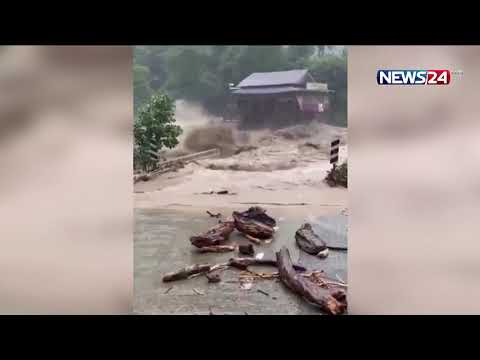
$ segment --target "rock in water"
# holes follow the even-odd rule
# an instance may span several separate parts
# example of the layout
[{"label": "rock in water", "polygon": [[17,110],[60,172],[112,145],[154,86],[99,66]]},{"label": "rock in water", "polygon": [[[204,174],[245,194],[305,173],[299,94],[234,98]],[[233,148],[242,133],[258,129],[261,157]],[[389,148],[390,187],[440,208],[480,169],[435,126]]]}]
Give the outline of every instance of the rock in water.
[{"label": "rock in water", "polygon": [[295,237],[297,245],[304,251],[310,254],[315,255],[327,249],[326,243],[321,239],[315,233],[309,223],[306,223],[301,226],[301,228],[296,231]]}]

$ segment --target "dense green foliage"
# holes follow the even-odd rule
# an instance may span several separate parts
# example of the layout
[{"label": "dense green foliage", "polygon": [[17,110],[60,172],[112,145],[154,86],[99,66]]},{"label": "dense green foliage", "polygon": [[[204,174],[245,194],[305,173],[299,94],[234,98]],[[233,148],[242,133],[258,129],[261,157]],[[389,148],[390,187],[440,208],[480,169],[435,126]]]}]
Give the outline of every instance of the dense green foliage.
[{"label": "dense green foliage", "polygon": [[180,127],[174,124],[175,120],[174,116],[175,110],[174,100],[165,94],[159,93],[155,93],[149,99],[140,109],[135,117],[134,128],[134,138],[135,142],[134,153],[134,164],[135,168],[140,168],[144,171],[150,171],[155,168],[158,160],[157,157],[158,151],[163,147],[172,148],[178,144],[178,137],[182,131]]},{"label": "dense green foliage", "polygon": [[136,112],[154,91],[163,90],[176,99],[184,99],[199,102],[211,113],[221,115],[228,100],[229,84],[236,84],[244,78],[253,72],[276,71],[305,68],[309,69],[315,80],[319,82],[327,82],[330,89],[335,90],[333,98],[334,112],[334,122],[339,125],[346,125],[346,109],[347,73],[346,53],[344,49],[339,53],[328,53],[328,47],[320,46],[220,46],[136,46],[134,56],[134,95]]}]

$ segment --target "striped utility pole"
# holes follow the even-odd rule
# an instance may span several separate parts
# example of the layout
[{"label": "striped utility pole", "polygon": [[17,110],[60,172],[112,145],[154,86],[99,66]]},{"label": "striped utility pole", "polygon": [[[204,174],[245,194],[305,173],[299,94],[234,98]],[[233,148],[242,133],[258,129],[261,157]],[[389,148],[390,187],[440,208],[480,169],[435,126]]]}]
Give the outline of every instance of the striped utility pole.
[{"label": "striped utility pole", "polygon": [[339,149],[340,140],[338,139],[335,140],[331,142],[330,160],[330,164],[332,164],[333,168],[334,170],[338,162],[339,156],[338,157]]}]

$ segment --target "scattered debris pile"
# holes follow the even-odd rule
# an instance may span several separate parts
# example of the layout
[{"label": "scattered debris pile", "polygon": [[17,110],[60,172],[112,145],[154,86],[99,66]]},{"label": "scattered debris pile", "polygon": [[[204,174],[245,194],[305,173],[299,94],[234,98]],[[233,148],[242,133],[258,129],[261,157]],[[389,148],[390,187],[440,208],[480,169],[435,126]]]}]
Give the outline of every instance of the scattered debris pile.
[{"label": "scattered debris pile", "polygon": [[[205,232],[191,237],[190,241],[201,253],[208,252],[223,253],[237,250],[241,254],[247,257],[232,257],[228,261],[217,264],[200,264],[190,265],[178,270],[164,275],[163,281],[168,282],[191,278],[204,275],[210,284],[222,281],[221,276],[222,271],[229,269],[241,270],[239,281],[241,289],[249,290],[256,279],[279,279],[289,290],[298,295],[308,302],[318,307],[325,313],[335,315],[344,313],[347,309],[346,290],[347,284],[331,279],[322,271],[309,271],[300,264],[293,263],[287,248],[283,247],[276,254],[275,259],[263,259],[263,253],[255,254],[255,249],[252,244],[242,245],[225,245],[234,230],[238,231],[255,244],[267,243],[273,238],[277,224],[276,220],[267,214],[265,209],[258,206],[254,206],[243,212],[234,211],[232,214],[233,220],[222,221]],[[327,257],[329,246],[315,234],[310,224],[306,223],[295,234],[296,243],[303,251],[322,257]],[[279,271],[268,273],[257,273],[249,269],[252,266],[267,266],[276,267]],[[208,212],[210,216],[215,215]],[[267,292],[263,294],[269,296]]]},{"label": "scattered debris pile", "polygon": [[338,186],[342,186],[346,188],[348,187],[348,169],[347,162],[343,162],[340,166],[336,166],[331,169],[327,174],[325,180],[329,186],[334,187]]},{"label": "scattered debris pile", "polygon": [[[323,311],[328,314],[336,315],[344,313],[347,309],[347,305],[345,289],[347,285],[328,278],[321,272],[313,272],[307,273],[307,269],[301,265],[292,263],[287,247],[283,247],[280,251],[276,253],[276,259],[238,258],[231,258],[226,262],[218,264],[198,264],[185,267],[181,269],[164,275],[163,282],[169,282],[191,278],[202,275],[205,275],[210,283],[221,281],[220,275],[220,271],[229,268],[234,268],[248,272],[248,274],[242,273],[240,281],[246,290],[250,289],[254,278],[267,279],[272,279],[279,278],[283,284],[293,292],[299,295],[310,303],[317,306]],[[278,272],[274,273],[259,274],[249,270],[248,267],[257,265],[278,267]]]},{"label": "scattered debris pile", "polygon": [[[260,207],[250,207],[247,211],[241,212],[233,211],[233,221],[225,221],[219,220],[219,223],[202,234],[192,236],[189,241],[202,252],[221,252],[234,251],[237,246],[224,246],[223,244],[228,240],[231,233],[236,229],[251,241],[258,244],[264,241],[272,239],[275,231],[276,220],[266,214],[266,210]],[[213,214],[207,211],[208,214],[213,217],[220,217],[220,214]],[[251,250],[242,249],[242,251],[247,251],[252,252]]]}]

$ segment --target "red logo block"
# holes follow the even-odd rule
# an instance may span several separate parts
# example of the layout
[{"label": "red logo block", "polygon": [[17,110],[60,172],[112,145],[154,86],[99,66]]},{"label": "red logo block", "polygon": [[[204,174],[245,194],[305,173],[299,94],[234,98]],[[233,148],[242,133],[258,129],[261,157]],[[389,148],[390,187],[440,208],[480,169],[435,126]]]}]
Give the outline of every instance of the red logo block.
[{"label": "red logo block", "polygon": [[427,75],[427,85],[447,85],[450,83],[451,79],[451,74],[449,70],[428,70]]}]

